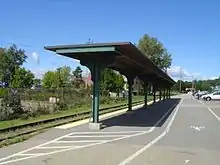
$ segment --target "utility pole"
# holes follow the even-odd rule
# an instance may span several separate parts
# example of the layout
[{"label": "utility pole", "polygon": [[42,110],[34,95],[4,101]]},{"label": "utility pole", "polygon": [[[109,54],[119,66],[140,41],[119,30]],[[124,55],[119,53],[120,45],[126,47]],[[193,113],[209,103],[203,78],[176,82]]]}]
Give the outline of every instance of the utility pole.
[{"label": "utility pole", "polygon": [[192,91],[194,88],[194,77],[192,75]]},{"label": "utility pole", "polygon": [[182,83],[182,68],[180,66],[180,88],[179,86],[180,90],[179,88],[180,92],[181,94],[182,89],[182,85],[181,87]]}]

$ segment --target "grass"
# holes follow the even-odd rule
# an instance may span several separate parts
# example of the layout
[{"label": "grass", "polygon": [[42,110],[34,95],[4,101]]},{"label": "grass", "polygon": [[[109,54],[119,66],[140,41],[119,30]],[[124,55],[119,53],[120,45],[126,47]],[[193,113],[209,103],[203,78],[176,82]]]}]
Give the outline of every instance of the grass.
[{"label": "grass", "polygon": [[[14,126],[19,125],[30,123],[52,118],[64,116],[74,114],[72,113],[88,110],[92,109],[91,108],[91,106],[87,105],[83,105],[83,106],[71,109],[60,111],[56,112],[52,114],[38,116],[33,118],[25,119],[18,119],[3,121],[0,122],[0,129],[4,129],[5,128]],[[126,99],[117,103],[113,103],[111,102],[108,104],[102,104],[101,103],[100,108],[106,108],[111,106],[115,106],[127,103],[127,99]],[[144,100],[144,96],[133,96],[133,102]],[[149,100],[151,96],[149,96],[148,98]],[[111,105],[112,104],[114,105]]]}]

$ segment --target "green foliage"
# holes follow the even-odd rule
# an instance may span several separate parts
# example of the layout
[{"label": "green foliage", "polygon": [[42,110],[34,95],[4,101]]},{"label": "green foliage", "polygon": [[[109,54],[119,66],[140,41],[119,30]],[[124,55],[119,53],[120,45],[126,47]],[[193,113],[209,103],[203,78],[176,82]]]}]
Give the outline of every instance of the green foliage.
[{"label": "green foliage", "polygon": [[84,86],[85,84],[82,78],[82,70],[78,65],[75,70],[71,73],[73,73],[73,84],[75,88],[79,88]]},{"label": "green foliage", "polygon": [[41,79],[35,78],[34,81],[34,86],[37,87],[41,85]]},{"label": "green foliage", "polygon": [[45,73],[42,80],[42,84],[44,88],[48,88],[50,89],[55,88],[66,87],[70,87],[71,85],[71,68],[66,66],[58,68],[57,69],[56,71],[49,71]]},{"label": "green foliage", "polygon": [[58,87],[69,87],[71,84],[71,68],[67,66],[65,66],[57,68],[56,73],[56,74],[58,77]]},{"label": "green foliage", "polygon": [[209,91],[211,89],[211,85],[207,82],[202,82],[200,89],[202,90]]},{"label": "green foliage", "polygon": [[76,78],[82,78],[82,70],[78,65],[75,70],[73,72],[73,77]]},{"label": "green foliage", "polygon": [[8,89],[4,88],[0,88],[0,98],[4,98],[4,96],[8,93]]},{"label": "green foliage", "polygon": [[164,70],[165,70],[171,66],[172,60],[171,54],[169,53],[168,52],[161,42],[156,38],[154,37],[150,37],[150,36],[146,34],[139,40],[138,45],[138,47],[143,54],[144,54],[153,62],[160,68]]},{"label": "green foliage", "polygon": [[162,54],[161,61],[161,65],[160,63],[159,68],[163,69],[163,70],[167,71],[167,69],[171,66],[172,62],[172,55],[165,49],[164,53]]},{"label": "green foliage", "polygon": [[27,70],[24,68],[17,68],[15,71],[15,72],[12,78],[10,86],[13,88],[31,88],[33,86],[34,82],[34,75],[31,71]]},{"label": "green foliage", "polygon": [[59,81],[57,72],[51,71],[46,72],[43,76],[42,80],[42,84],[44,88],[58,88],[59,86]]},{"label": "green foliage", "polygon": [[[24,111],[21,105],[21,102],[19,92],[16,90],[11,89],[4,97],[1,101],[1,107],[0,105],[2,112],[1,110],[1,115],[4,113],[4,115],[7,114],[7,118],[5,119],[13,119],[18,117],[24,113]],[[1,116],[2,120],[3,118],[4,120],[5,116]]]},{"label": "green foliage", "polygon": [[[194,87],[197,89],[195,90],[210,91],[213,84],[213,87],[217,85],[216,80],[200,80],[198,81],[192,81],[194,82],[186,81],[181,81],[181,91],[185,91],[186,88],[190,88]],[[180,89],[180,81],[179,79],[173,87],[174,92],[175,91],[179,91]],[[213,83],[214,82],[216,83]]]},{"label": "green foliage", "polygon": [[17,48],[16,45],[13,45],[7,49],[3,49],[3,51],[1,51],[0,58],[0,81],[4,81],[8,86],[13,79],[13,76],[18,68],[24,63],[27,57],[24,50],[20,49]]},{"label": "green foliage", "polygon": [[104,69],[103,73],[102,71],[101,80],[101,90],[106,90],[112,92],[117,92],[117,93],[122,91],[125,83],[122,75],[119,74],[112,70],[107,68],[108,69]]},{"label": "green foliage", "polygon": [[117,98],[106,97],[102,97],[100,101],[100,104],[113,104],[125,101],[128,99],[125,98],[121,98],[115,97]]}]

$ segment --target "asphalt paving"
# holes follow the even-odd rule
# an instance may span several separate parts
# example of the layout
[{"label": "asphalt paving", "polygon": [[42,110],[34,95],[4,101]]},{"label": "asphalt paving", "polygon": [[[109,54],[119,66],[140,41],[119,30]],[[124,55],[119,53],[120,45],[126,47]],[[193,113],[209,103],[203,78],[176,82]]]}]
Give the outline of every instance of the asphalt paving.
[{"label": "asphalt paving", "polygon": [[77,165],[150,165],[169,165],[188,164],[193,165],[197,164],[204,165],[210,164],[215,165],[220,165],[220,128],[220,103],[216,102],[205,102],[199,101],[188,95],[179,95],[167,100],[156,103],[146,108],[142,108],[107,119],[102,121],[104,128],[98,131],[91,131],[86,124],[67,129],[63,129],[53,128],[24,142],[1,148],[0,151],[0,165],[4,164],[19,165],[68,165],[72,164]]}]

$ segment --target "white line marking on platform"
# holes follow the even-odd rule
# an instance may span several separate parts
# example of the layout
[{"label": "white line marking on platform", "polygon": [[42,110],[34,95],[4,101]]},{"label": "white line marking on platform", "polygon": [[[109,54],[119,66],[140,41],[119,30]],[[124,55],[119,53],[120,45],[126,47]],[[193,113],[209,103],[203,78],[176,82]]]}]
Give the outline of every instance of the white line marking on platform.
[{"label": "white line marking on platform", "polygon": [[30,156],[41,155],[45,153],[31,153],[29,154],[20,154],[17,156]]},{"label": "white line marking on platform", "polygon": [[75,135],[77,136],[73,135],[70,135],[64,138],[88,138],[101,137],[101,138],[104,137],[115,137],[128,136],[126,135],[90,135],[92,136],[88,135]]},{"label": "white line marking on platform", "polygon": [[[3,162],[0,162],[0,165],[11,163],[28,159],[33,158],[40,156],[44,156],[53,154],[68,151],[83,148],[94,146],[107,143],[129,138],[138,136],[146,134],[152,132],[161,122],[169,113],[176,105],[175,105],[169,109],[155,124],[153,127],[152,127],[147,131],[145,131],[138,133],[130,135],[128,135],[113,139],[109,140],[101,141],[97,143],[94,143],[86,145],[81,146],[76,148],[74,147],[61,150],[45,153],[44,153],[40,155],[34,155],[27,157],[11,160]],[[13,157],[18,156],[32,150],[45,145],[53,143],[57,143],[58,140],[62,140],[61,139],[74,134],[75,133],[69,133],[69,134],[56,138],[55,139],[42,144],[36,146],[22,151],[11,155],[4,158],[1,158],[0,161],[3,161]]]},{"label": "white line marking on platform", "polygon": [[190,128],[197,130],[195,131],[200,131],[206,127],[202,126],[192,126],[191,124]]},{"label": "white line marking on platform", "polygon": [[76,132],[72,134],[115,134],[128,133],[139,133],[144,131],[119,131],[117,132]]},{"label": "white line marking on platform", "polygon": [[185,164],[188,164],[190,160],[185,160]]},{"label": "white line marking on platform", "polygon": [[74,141],[70,140],[72,141],[66,141],[60,140],[62,141],[56,141],[52,143],[93,143],[100,142],[104,142],[107,140],[86,140]]},{"label": "white line marking on platform", "polygon": [[62,137],[59,137],[47,142],[36,146],[22,151],[11,155],[4,158],[1,158],[0,161],[2,161],[10,158],[19,155],[17,154],[22,154],[26,152],[30,151],[39,147],[52,143],[66,137],[66,136],[71,135],[74,133],[69,133],[69,134],[61,136]]},{"label": "white line marking on platform", "polygon": [[151,147],[153,145],[156,143],[166,135],[169,131],[175,118],[177,113],[179,109],[179,105],[183,102],[183,99],[182,99],[179,104],[176,108],[176,109],[169,123],[168,124],[168,125],[162,134],[161,134],[149,143],[139,150],[132,155],[127,158],[118,165],[125,165],[132,161],[134,159],[141,154]]},{"label": "white line marking on platform", "polygon": [[217,119],[218,120],[220,121],[220,117],[215,114],[212,110],[212,109],[208,107],[208,109]]},{"label": "white line marking on platform", "polygon": [[53,146],[39,147],[35,149],[58,149],[71,148],[76,147],[76,148],[80,146],[77,146],[73,145],[75,146]]},{"label": "white line marking on platform", "polygon": [[211,113],[216,117],[218,121],[220,121],[220,117],[214,113],[212,109],[207,106],[206,105],[203,101],[202,104],[206,106]]},{"label": "white line marking on platform", "polygon": [[[31,158],[35,158],[36,157],[41,156],[45,155],[43,156],[50,155],[56,153],[58,153],[66,151],[74,150],[76,149],[89,147],[101,144],[104,144],[108,142],[111,142],[124,139],[137,136],[148,133],[146,132],[142,132],[140,133],[139,133],[118,138],[106,141],[102,141],[98,143],[94,143],[75,148],[74,147],[66,149],[56,151],[48,153],[45,153],[41,155],[34,155],[29,157],[23,158],[12,160],[7,161],[3,162],[0,162],[0,165],[11,163],[19,161],[24,160]],[[25,150],[24,151],[14,154],[4,158],[0,159],[0,161],[5,160],[11,158],[15,156],[20,156],[18,155],[25,153],[23,152],[27,152],[27,150]],[[33,148],[35,149],[37,148],[35,147],[34,147],[30,149],[28,149],[28,151],[32,150]]]}]

